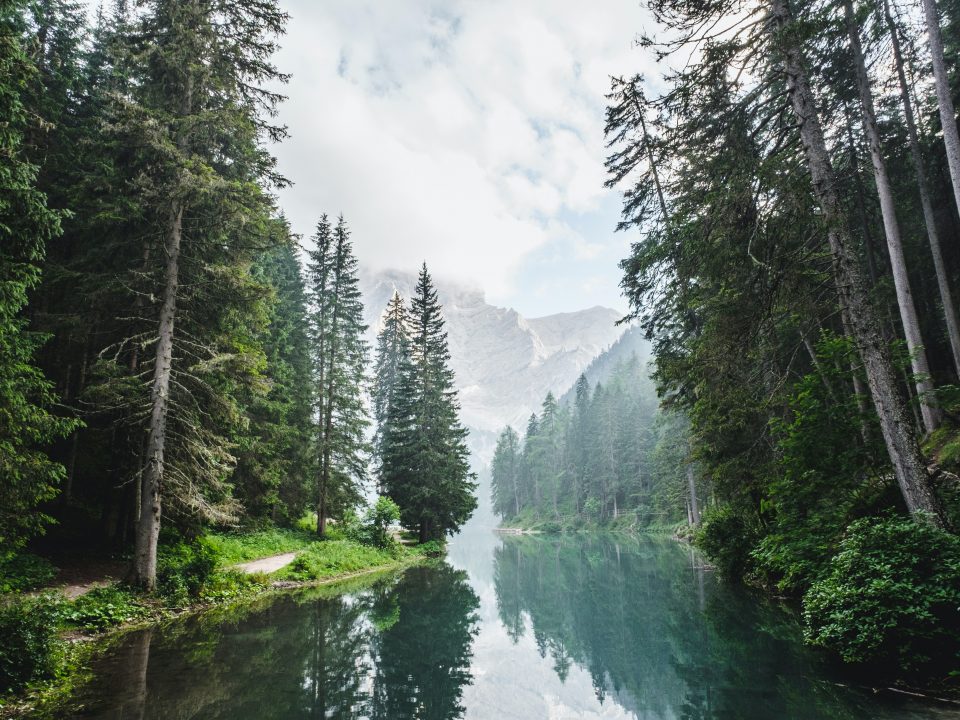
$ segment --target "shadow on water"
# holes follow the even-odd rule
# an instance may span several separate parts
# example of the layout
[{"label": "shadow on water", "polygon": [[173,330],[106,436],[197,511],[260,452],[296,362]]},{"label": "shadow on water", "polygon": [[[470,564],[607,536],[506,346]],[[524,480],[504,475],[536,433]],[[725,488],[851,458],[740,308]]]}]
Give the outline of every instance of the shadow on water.
[{"label": "shadow on water", "polygon": [[384,718],[416,717],[443,720],[462,716],[462,687],[469,682],[470,645],[475,632],[477,600],[462,571],[441,564],[410,569],[400,578],[342,595],[322,596],[309,592],[280,597],[269,604],[229,618],[203,616],[157,630],[132,633],[94,668],[98,679],[83,693],[87,708],[73,717],[117,720],[209,718]]}]

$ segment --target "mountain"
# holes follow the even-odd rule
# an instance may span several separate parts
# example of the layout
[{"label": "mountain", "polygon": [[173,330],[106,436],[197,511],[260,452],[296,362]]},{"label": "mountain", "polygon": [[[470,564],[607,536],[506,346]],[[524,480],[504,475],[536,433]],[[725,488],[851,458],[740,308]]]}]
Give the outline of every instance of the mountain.
[{"label": "mountain", "polygon": [[[447,324],[452,366],[455,373],[462,406],[462,421],[471,430],[470,447],[481,463],[490,459],[498,432],[508,423],[522,431],[529,415],[538,409],[547,392],[563,393],[590,363],[620,338],[624,329],[615,325],[621,314],[611,308],[595,307],[580,311],[527,319],[514,310],[488,304],[482,290],[434,278]],[[394,290],[409,299],[416,282],[415,274],[396,271],[370,272],[362,271],[360,281],[371,338],[376,335],[383,311]]]},{"label": "mountain", "polygon": [[[591,361],[583,371],[592,389],[597,383],[605,383],[620,364],[635,356],[644,364],[649,364],[652,358],[652,349],[651,344],[645,337],[641,327],[631,326],[614,343]],[[575,383],[568,387],[560,399],[561,404],[572,402],[575,396]]]}]

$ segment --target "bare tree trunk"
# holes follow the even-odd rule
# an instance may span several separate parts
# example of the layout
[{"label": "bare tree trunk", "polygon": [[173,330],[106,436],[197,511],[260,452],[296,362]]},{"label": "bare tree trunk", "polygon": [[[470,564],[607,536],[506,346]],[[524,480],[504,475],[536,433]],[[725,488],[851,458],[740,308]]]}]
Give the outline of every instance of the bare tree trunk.
[{"label": "bare tree trunk", "polygon": [[948,163],[956,205],[960,210],[960,136],[957,129],[956,118],[944,55],[943,42],[936,0],[922,0],[934,77]]},{"label": "bare tree trunk", "polygon": [[700,516],[699,503],[697,495],[697,491],[695,474],[692,463],[688,463],[686,469],[687,482],[690,499],[690,514],[692,521],[690,524],[694,527],[699,526],[700,520]]},{"label": "bare tree trunk", "polygon": [[955,370],[960,378],[960,325],[953,299],[936,224],[935,215],[917,128],[915,121],[909,87],[905,73],[898,29],[891,12],[888,0],[884,0],[884,12],[891,39],[895,65],[899,83],[901,98],[925,224],[934,264]]},{"label": "bare tree trunk", "polygon": [[152,405],[147,442],[146,464],[142,471],[139,518],[136,530],[133,578],[135,583],[147,590],[155,590],[157,549],[161,515],[161,494],[164,475],[164,455],[166,439],[166,424],[169,407],[169,393],[172,365],[176,303],[178,287],[179,257],[182,235],[183,204],[178,200],[172,204],[170,225],[165,246],[167,257],[164,288],[159,323],[151,398]]},{"label": "bare tree trunk", "polygon": [[[870,433],[867,418],[869,407],[869,389],[863,385],[858,367],[851,358],[850,370],[854,393],[856,397],[860,419],[860,431],[865,447],[870,445]],[[844,306],[841,310],[841,322],[845,336],[856,342],[853,333],[849,316],[849,312]]]},{"label": "bare tree trunk", "polygon": [[873,97],[860,39],[860,29],[855,17],[852,0],[844,0],[843,4],[861,102],[863,126],[872,162],[879,199],[900,315],[910,356],[924,427],[928,433],[937,429],[942,418],[935,396],[928,363],[906,266],[899,223],[897,218],[893,193],[882,152],[880,135],[877,124]]},{"label": "bare tree trunk", "polygon": [[916,436],[908,419],[906,407],[898,388],[888,345],[883,336],[869,299],[852,246],[845,212],[837,194],[836,180],[824,139],[823,131],[806,74],[798,40],[789,27],[792,20],[786,0],[771,0],[771,12],[777,41],[781,45],[788,90],[794,114],[798,122],[801,139],[815,194],[821,207],[832,257],[833,271],[841,306],[848,309],[853,336],[861,356],[891,463],[906,504],[911,513],[928,513],[934,523],[943,526],[944,519],[930,482]]}]

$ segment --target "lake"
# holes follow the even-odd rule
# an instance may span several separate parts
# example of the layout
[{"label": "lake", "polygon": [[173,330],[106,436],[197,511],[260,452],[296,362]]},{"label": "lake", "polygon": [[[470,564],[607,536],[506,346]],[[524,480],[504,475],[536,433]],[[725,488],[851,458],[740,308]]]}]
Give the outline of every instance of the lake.
[{"label": "lake", "polygon": [[124,637],[96,665],[96,680],[80,694],[87,707],[73,717],[110,719],[263,718],[401,718],[506,720],[585,718],[733,720],[774,719],[960,718],[958,709],[853,687],[802,645],[798,622],[790,610],[721,583],[690,548],[667,539],[619,536],[501,536],[475,529],[452,540],[447,561],[336,591],[326,588],[272,597],[240,611],[216,612]]}]

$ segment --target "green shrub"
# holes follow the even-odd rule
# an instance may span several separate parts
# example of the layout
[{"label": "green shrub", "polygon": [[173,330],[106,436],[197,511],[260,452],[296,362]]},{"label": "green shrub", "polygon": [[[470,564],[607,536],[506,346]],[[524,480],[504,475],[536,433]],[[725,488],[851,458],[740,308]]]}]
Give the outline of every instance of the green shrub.
[{"label": "green shrub", "polygon": [[54,595],[46,595],[36,598],[11,598],[0,604],[0,695],[16,692],[31,682],[55,676],[61,646],[57,637],[59,597]]},{"label": "green shrub", "polygon": [[207,580],[199,594],[200,599],[209,602],[216,602],[238,598],[248,593],[253,586],[263,585],[267,583],[263,575],[246,573],[229,570],[215,573]]},{"label": "green shrub", "polygon": [[218,565],[218,555],[213,543],[202,537],[191,542],[183,541],[160,547],[158,551],[157,578],[157,590],[172,602],[183,605],[191,597],[197,597],[208,579]]},{"label": "green shrub", "polygon": [[148,614],[147,608],[142,605],[130,591],[120,586],[114,585],[94,589],[62,607],[60,616],[62,620],[78,628],[98,630],[143,618]]},{"label": "green shrub", "polygon": [[17,554],[10,554],[5,557],[0,553],[0,594],[33,590],[47,584],[55,578],[57,570],[50,562],[43,558],[29,553],[21,553]]},{"label": "green shrub", "polygon": [[428,557],[441,557],[445,551],[445,544],[436,540],[432,540],[425,543],[420,544],[416,546],[416,550],[421,554]]},{"label": "green shrub", "polygon": [[400,520],[400,510],[396,503],[389,498],[381,496],[373,506],[367,509],[362,519],[357,518],[354,513],[346,513],[342,521],[342,525],[345,537],[361,544],[382,548],[389,548],[396,544],[389,531],[390,526]]},{"label": "green shrub", "polygon": [[907,675],[931,664],[955,671],[960,664],[960,538],[908,517],[865,518],[851,524],[823,579],[813,584],[804,597],[805,636],[810,643],[837,651],[845,661],[882,664],[901,668]]},{"label": "green shrub", "polygon": [[702,524],[695,536],[695,543],[711,560],[717,567],[721,574],[730,579],[741,579],[749,568],[750,555],[756,543],[756,531],[743,516],[727,505],[708,508],[702,515]]}]

